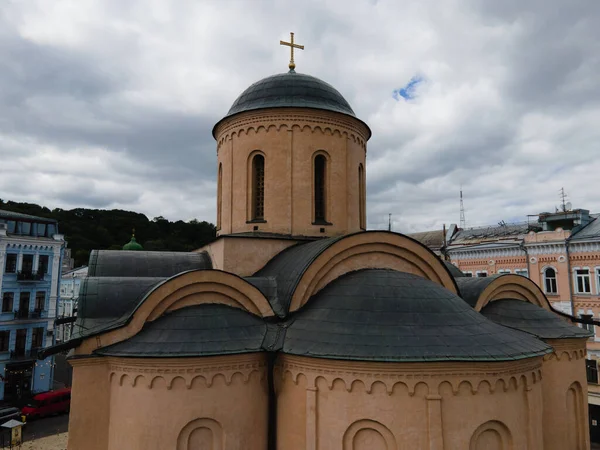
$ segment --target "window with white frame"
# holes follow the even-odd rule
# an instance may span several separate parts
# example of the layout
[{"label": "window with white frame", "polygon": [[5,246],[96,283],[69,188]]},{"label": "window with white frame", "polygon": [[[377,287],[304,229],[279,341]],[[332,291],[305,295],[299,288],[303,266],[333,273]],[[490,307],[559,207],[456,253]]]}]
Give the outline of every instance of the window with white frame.
[{"label": "window with white frame", "polygon": [[517,275],[520,275],[528,278],[528,270],[526,269],[515,269],[514,273]]},{"label": "window with white frame", "polygon": [[600,295],[600,267],[596,267],[595,271],[596,277],[596,282],[597,294]]},{"label": "window with white frame", "polygon": [[576,293],[581,294],[587,294],[591,293],[590,272],[589,268],[575,268],[574,271],[575,283],[575,287]]},{"label": "window with white frame", "polygon": [[476,273],[476,277],[486,277],[488,276],[488,272],[486,271],[477,271]]},{"label": "window with white frame", "polygon": [[544,278],[544,282],[545,292],[548,294],[558,294],[557,287],[557,277],[556,270],[552,267],[548,267],[543,271]]},{"label": "window with white frame", "polygon": [[509,269],[501,269],[496,273],[501,274],[510,274],[511,272],[511,270]]},{"label": "window with white frame", "polygon": [[462,273],[466,276],[464,277],[473,277],[473,272],[469,271],[467,271],[465,272]]},{"label": "window with white frame", "polygon": [[[585,329],[586,329],[592,333],[593,333],[594,337],[595,337],[595,327],[592,323],[587,324],[582,322],[581,327]],[[581,314],[578,316],[582,319],[591,321],[593,318],[593,314]]]}]

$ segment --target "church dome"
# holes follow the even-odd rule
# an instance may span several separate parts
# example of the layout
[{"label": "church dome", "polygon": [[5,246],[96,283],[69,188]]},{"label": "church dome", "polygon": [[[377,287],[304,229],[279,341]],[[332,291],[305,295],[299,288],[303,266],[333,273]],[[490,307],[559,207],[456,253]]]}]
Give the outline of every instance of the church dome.
[{"label": "church dome", "polygon": [[216,124],[213,130],[213,134],[221,121],[236,114],[248,111],[271,108],[310,108],[331,111],[347,115],[356,118],[355,113],[345,98],[331,85],[315,77],[290,70],[289,72],[269,76],[254,83],[238,96],[224,118]]},{"label": "church dome", "polygon": [[137,242],[134,236],[132,236],[131,241],[124,245],[122,249],[125,250],[129,250],[138,251],[143,250],[143,249],[142,245]]},{"label": "church dome", "polygon": [[365,269],[344,275],[331,283],[311,298],[292,320],[284,339],[283,352],[294,355],[335,359],[392,362],[456,361],[508,361],[544,355],[552,350],[545,343],[526,333],[501,326],[487,319],[466,304],[462,299],[438,284],[416,275],[385,269]]},{"label": "church dome", "polygon": [[256,82],[246,89],[235,101],[227,114],[227,116],[250,110],[278,107],[303,107],[328,110],[345,114],[355,117],[354,112],[343,96],[331,85],[315,77],[290,71],[290,72],[273,75]]}]

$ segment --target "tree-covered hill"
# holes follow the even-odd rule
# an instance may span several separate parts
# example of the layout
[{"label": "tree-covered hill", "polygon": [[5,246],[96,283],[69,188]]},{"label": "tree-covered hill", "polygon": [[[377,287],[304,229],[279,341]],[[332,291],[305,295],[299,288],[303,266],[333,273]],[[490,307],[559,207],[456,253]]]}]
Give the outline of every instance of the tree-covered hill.
[{"label": "tree-covered hill", "polygon": [[59,233],[64,234],[75,261],[75,266],[87,265],[90,251],[94,249],[119,249],[130,240],[134,228],[136,239],[147,250],[191,251],[200,247],[215,239],[216,229],[214,225],[205,221],[192,220],[188,222],[180,221],[172,222],[160,216],[150,220],[143,214],[121,210],[103,210],[79,208],[68,210],[57,208],[52,210],[36,204],[0,200],[0,209],[54,219],[58,221]]}]

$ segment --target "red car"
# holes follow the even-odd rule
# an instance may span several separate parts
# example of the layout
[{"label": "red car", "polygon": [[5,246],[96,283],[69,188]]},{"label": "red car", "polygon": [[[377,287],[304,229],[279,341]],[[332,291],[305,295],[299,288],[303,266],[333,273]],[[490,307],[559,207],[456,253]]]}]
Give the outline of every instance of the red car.
[{"label": "red car", "polygon": [[29,419],[38,418],[51,415],[65,413],[69,412],[71,395],[71,388],[64,388],[35,395],[32,401],[27,406],[23,407],[21,412]]}]

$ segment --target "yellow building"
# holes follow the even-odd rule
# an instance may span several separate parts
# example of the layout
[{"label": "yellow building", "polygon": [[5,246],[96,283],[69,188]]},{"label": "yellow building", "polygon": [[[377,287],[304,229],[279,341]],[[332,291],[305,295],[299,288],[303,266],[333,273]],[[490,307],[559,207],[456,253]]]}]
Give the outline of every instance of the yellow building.
[{"label": "yellow building", "polygon": [[529,280],[511,274],[487,280],[465,277],[415,240],[394,232],[366,231],[365,159],[370,130],[335,88],[314,77],[292,70],[251,84],[213,130],[218,152],[218,239],[196,252],[94,251],[90,258],[88,278],[82,284],[75,338],[55,351],[70,347],[74,372],[68,449],[73,450],[201,449],[292,450],[386,450],[397,449],[542,450],[589,449],[584,345],[589,334],[553,313],[544,294]]}]

